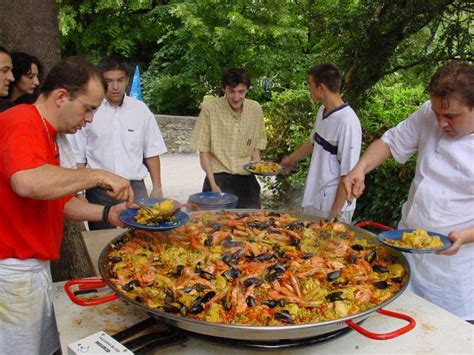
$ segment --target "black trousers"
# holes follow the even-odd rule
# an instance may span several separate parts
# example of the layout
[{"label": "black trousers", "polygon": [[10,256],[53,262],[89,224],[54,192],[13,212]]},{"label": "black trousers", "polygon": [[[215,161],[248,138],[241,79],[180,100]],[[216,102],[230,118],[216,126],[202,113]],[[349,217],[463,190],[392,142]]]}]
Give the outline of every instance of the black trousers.
[{"label": "black trousers", "polygon": [[[113,205],[117,204],[121,202],[109,196],[104,189],[100,188],[94,188],[86,190],[86,198],[88,202],[105,206],[108,205]],[[130,182],[135,195],[135,200],[148,197],[148,193],[145,185],[144,180],[132,180]],[[101,222],[88,222],[89,228],[91,230],[108,229],[112,229],[117,227],[112,224]]]},{"label": "black trousers", "polygon": [[[231,193],[239,197],[237,208],[252,208],[259,209],[261,208],[260,197],[260,186],[255,176],[253,175],[234,175],[226,173],[215,173],[214,176],[216,183],[220,188],[222,192]],[[207,176],[204,181],[202,192],[212,191],[211,190]]]}]

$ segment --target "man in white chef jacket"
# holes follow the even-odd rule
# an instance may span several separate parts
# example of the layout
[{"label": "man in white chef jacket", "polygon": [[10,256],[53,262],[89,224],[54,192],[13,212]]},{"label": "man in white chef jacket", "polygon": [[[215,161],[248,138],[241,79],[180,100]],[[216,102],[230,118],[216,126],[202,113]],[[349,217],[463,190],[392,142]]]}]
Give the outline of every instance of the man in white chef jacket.
[{"label": "man in white chef jacket", "polygon": [[[102,169],[118,175],[130,180],[136,199],[148,197],[144,179],[149,171],[153,187],[150,197],[162,197],[161,172],[160,155],[167,151],[164,141],[154,115],[144,103],[126,95],[125,91],[129,80],[129,67],[124,58],[115,54],[102,59],[98,66],[107,85],[107,90],[105,98],[95,114],[96,119],[82,130],[73,135],[68,137],[75,154],[78,168],[88,167],[94,169]],[[86,197],[89,202],[104,205],[113,205],[117,203],[101,188],[94,188],[86,191]],[[90,230],[116,228],[112,224],[100,222],[89,222]]]},{"label": "man in white chef jacket", "polygon": [[344,179],[344,187],[349,195],[359,197],[364,189],[364,179],[366,174],[381,164],[391,156],[401,163],[406,162],[414,153],[418,152],[415,176],[410,188],[408,199],[403,207],[399,228],[420,228],[447,235],[453,244],[450,248],[437,254],[405,254],[409,261],[412,272],[410,286],[412,291],[464,319],[472,323],[474,319],[474,66],[466,62],[454,61],[443,66],[434,74],[428,87],[430,98],[421,108],[395,127],[386,132],[383,137],[370,145],[356,166]]}]

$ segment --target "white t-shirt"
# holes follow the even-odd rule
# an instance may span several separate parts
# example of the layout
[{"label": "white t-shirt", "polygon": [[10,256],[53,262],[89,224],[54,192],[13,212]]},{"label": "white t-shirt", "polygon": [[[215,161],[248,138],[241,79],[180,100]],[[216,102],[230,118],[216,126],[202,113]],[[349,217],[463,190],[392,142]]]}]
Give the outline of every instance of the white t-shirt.
[{"label": "white t-shirt", "polygon": [[[324,106],[321,106],[318,111],[315,124],[312,132],[310,138],[313,143],[313,151],[302,203],[302,207],[310,207],[324,211],[330,211],[336,195],[337,187],[339,183],[340,177],[346,175],[354,166],[357,162],[360,155],[361,141],[362,136],[360,123],[356,114],[349,105],[344,104],[324,116]],[[355,202],[347,210],[351,210],[355,209]]]},{"label": "white t-shirt", "polygon": [[98,110],[94,115],[93,122],[88,124],[83,129],[68,137],[75,154],[77,163],[84,163],[90,168],[102,169],[116,174],[130,180],[141,180],[145,178],[148,172],[143,159],[160,155],[168,151],[157,123],[153,114],[144,103],[125,95],[122,105],[114,108],[104,99]]},{"label": "white t-shirt", "polygon": [[[420,228],[446,235],[452,231],[457,231],[474,226],[474,133],[453,139],[448,137],[438,125],[429,100],[421,108],[395,127],[386,132],[382,139],[390,148],[392,156],[400,163],[406,162],[417,150],[418,152],[415,177],[411,185],[408,198],[402,209],[402,217],[398,228]],[[474,244],[470,243],[461,247],[455,256],[444,256],[429,254],[406,254],[412,270],[411,288],[419,295],[467,320],[474,320]]]}]

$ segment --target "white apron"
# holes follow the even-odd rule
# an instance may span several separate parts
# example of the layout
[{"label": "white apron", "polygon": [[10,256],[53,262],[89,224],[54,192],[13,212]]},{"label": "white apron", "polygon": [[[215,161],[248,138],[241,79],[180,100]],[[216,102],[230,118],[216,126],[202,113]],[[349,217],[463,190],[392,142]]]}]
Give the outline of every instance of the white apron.
[{"label": "white apron", "polygon": [[55,319],[52,301],[52,283],[49,261],[43,261],[35,259],[22,260],[11,258],[0,260],[0,354],[26,354],[30,355],[41,354],[51,354],[60,348],[59,336]]}]

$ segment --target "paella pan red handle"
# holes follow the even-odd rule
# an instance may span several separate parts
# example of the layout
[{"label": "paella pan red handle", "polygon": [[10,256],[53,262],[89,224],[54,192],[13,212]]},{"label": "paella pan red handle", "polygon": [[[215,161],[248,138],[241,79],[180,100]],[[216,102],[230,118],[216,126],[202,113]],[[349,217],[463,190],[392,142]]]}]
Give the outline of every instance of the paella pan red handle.
[{"label": "paella pan red handle", "polygon": [[87,300],[78,298],[74,293],[71,288],[74,285],[79,285],[79,290],[86,290],[100,288],[105,287],[106,283],[101,279],[74,279],[66,282],[64,286],[65,291],[71,300],[75,303],[82,306],[92,306],[101,304],[118,299],[119,296],[117,294],[113,294],[103,297]]},{"label": "paella pan red handle", "polygon": [[357,223],[356,226],[362,228],[368,226],[370,226],[378,228],[384,230],[393,230],[393,228],[386,226],[376,222],[368,221]]},{"label": "paella pan red handle", "polygon": [[372,339],[379,340],[385,340],[394,338],[399,336],[413,329],[416,325],[416,321],[412,318],[410,316],[386,310],[380,309],[375,312],[392,317],[402,319],[407,321],[408,323],[407,325],[401,328],[388,333],[374,333],[367,330],[363,328],[359,325],[351,320],[345,322],[349,327],[367,337]]},{"label": "paella pan red handle", "polygon": [[[348,326],[362,334],[367,337],[378,340],[385,340],[393,338],[401,335],[413,329],[416,325],[416,321],[412,318],[410,316],[386,310],[380,309],[375,312],[392,317],[402,319],[408,321],[408,325],[394,331],[387,333],[373,333],[363,328],[359,325],[350,320],[345,322]],[[370,221],[364,221],[355,225],[361,228],[368,226],[374,227],[378,228],[382,230],[393,230],[393,228],[384,225],[376,222]]]}]

